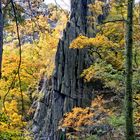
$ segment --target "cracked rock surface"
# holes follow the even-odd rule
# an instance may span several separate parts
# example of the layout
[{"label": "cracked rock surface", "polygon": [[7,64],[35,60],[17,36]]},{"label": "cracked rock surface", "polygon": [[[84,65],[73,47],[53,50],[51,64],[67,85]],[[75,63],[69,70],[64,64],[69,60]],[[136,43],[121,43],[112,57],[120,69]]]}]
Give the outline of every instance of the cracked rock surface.
[{"label": "cracked rock surface", "polygon": [[[32,131],[34,134],[34,140],[60,140],[60,133],[58,130],[58,124],[61,119],[65,113],[71,111],[72,108],[76,106],[82,106],[89,105],[93,97],[92,90],[93,90],[92,83],[84,83],[83,79],[80,76],[83,70],[89,66],[89,63],[87,55],[87,50],[69,49],[70,43],[80,34],[92,37],[95,35],[95,31],[94,26],[89,24],[88,18],[91,14],[90,9],[89,11],[88,5],[94,2],[94,0],[71,0],[71,14],[70,19],[67,24],[66,28],[63,32],[63,36],[60,40],[58,46],[55,62],[55,70],[52,78],[48,85],[48,80],[45,80],[41,93],[43,97],[37,104],[37,108],[33,120]],[[47,88],[50,87],[52,88]]]}]

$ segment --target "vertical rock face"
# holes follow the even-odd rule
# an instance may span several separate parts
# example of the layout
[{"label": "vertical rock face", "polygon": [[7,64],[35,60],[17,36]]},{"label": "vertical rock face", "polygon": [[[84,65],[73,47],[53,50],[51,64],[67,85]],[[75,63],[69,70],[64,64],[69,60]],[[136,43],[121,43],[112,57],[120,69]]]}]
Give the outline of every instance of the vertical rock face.
[{"label": "vertical rock face", "polygon": [[34,134],[34,140],[60,140],[60,136],[58,130],[58,123],[65,113],[69,111],[76,106],[84,106],[91,103],[92,95],[92,85],[88,84],[88,85],[84,83],[82,78],[80,76],[84,68],[86,68],[88,65],[86,58],[86,50],[69,49],[70,43],[80,34],[90,36],[94,36],[94,30],[88,21],[88,16],[90,16],[90,11],[88,8],[89,4],[94,2],[94,0],[71,0],[71,13],[70,20],[67,24],[66,28],[63,32],[63,36],[60,40],[58,45],[58,49],[56,54],[55,67],[55,71],[52,79],[51,88],[47,84],[48,81],[44,82],[44,85],[42,91],[42,99],[38,103],[37,109],[35,113],[33,121],[32,130]]}]

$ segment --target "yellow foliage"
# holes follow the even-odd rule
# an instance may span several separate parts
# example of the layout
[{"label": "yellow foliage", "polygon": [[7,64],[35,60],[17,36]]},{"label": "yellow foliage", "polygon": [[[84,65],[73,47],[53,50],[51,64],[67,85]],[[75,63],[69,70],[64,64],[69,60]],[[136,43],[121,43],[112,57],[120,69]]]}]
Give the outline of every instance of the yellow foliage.
[{"label": "yellow foliage", "polygon": [[98,0],[95,0],[95,3],[94,4],[90,4],[89,7],[92,12],[94,12],[94,13],[96,17],[101,14],[102,14],[103,11],[102,10],[104,4],[105,3]]},{"label": "yellow foliage", "polygon": [[[6,100],[5,105],[6,111],[6,116],[8,117],[8,121],[6,122],[0,122],[0,131],[7,132],[5,131],[14,130],[16,131],[17,130],[21,131],[26,125],[26,121],[25,123],[22,119],[22,117],[19,113],[18,108],[18,102],[17,104],[16,100],[12,100],[11,102],[7,102]],[[3,108],[1,113],[4,112],[5,112],[5,109]]]},{"label": "yellow foliage", "polygon": [[87,47],[92,47],[92,46],[97,48],[101,48],[102,46],[102,49],[108,49],[112,47],[117,47],[119,46],[115,43],[114,43],[108,39],[108,38],[103,35],[97,34],[95,38],[89,38],[81,35],[77,38],[71,43],[70,48],[77,48],[81,49]]},{"label": "yellow foliage", "polygon": [[134,101],[136,108],[135,106],[134,113],[134,119],[135,125],[139,127],[140,125],[140,107],[139,103],[140,101],[140,97],[139,93],[134,96]]},{"label": "yellow foliage", "polygon": [[[39,39],[33,40],[32,44],[28,43],[22,44],[21,48],[22,50],[22,57],[20,70],[21,88],[20,90],[19,80],[17,73],[19,62],[19,49],[12,39],[10,43],[4,44],[3,62],[2,77],[0,81],[0,98],[3,100],[6,93],[9,89],[9,91],[6,97],[5,108],[3,108],[2,101],[0,101],[0,108],[2,111],[0,113],[4,114],[8,118],[4,122],[0,119],[0,132],[5,133],[5,132],[12,133],[16,133],[14,132],[20,133],[24,131],[27,124],[28,123],[23,121],[23,118],[27,118],[30,114],[26,114],[31,104],[32,93],[29,93],[28,89],[31,88],[34,90],[30,92],[35,91],[41,76],[42,77],[46,75],[49,79],[51,77],[54,67],[54,62],[56,50],[57,45],[62,31],[66,24],[67,20],[67,15],[62,12],[59,18],[56,16],[56,12],[53,12],[50,17],[40,15],[32,18],[33,19],[25,20],[23,23],[19,25],[19,30],[21,39],[26,36],[31,36],[35,33],[39,34],[38,35]],[[16,28],[16,24],[12,22],[12,23],[4,29],[13,34],[15,39]],[[56,28],[52,29],[48,23],[49,18],[52,20],[58,20]],[[22,90],[25,112],[24,116],[22,116],[21,101],[21,90]],[[15,137],[11,139],[16,139]],[[31,138],[27,138],[28,140]],[[6,108],[6,113],[5,111]]]},{"label": "yellow foliage", "polygon": [[[91,107],[82,108],[78,107],[73,108],[71,112],[65,114],[63,120],[60,121],[61,128],[62,127],[67,128],[71,128],[71,127],[75,129],[75,130],[79,130],[83,127],[90,126],[94,124],[96,124],[103,123],[103,122],[105,118],[100,117],[100,113],[101,114],[111,115],[112,113],[112,112],[104,108],[104,105],[105,101],[101,98],[103,97],[97,96],[98,97],[94,99],[91,105]],[[97,117],[98,115],[99,117],[99,119],[98,120],[94,119],[96,120],[93,119]]]}]

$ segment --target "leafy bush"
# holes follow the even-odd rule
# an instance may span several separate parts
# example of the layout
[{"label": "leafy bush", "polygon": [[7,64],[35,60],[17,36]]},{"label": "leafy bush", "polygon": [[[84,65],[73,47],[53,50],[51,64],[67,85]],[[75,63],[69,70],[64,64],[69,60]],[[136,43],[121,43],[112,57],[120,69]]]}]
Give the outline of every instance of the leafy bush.
[{"label": "leafy bush", "polygon": [[125,116],[123,115],[119,116],[113,115],[109,117],[108,120],[109,124],[113,126],[114,128],[118,128],[118,127],[126,125],[125,124]]}]

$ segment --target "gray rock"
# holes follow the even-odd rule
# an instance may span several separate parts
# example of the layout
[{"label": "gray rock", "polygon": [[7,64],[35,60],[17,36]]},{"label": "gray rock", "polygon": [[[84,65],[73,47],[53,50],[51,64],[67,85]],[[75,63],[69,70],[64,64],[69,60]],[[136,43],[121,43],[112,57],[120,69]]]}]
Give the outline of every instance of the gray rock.
[{"label": "gray rock", "polygon": [[87,58],[87,50],[69,49],[69,46],[72,41],[80,34],[86,35],[92,37],[96,36],[95,35],[95,29],[90,25],[87,17],[90,16],[90,12],[87,5],[94,2],[94,0],[71,0],[71,13],[70,20],[67,24],[66,28],[63,32],[63,36],[59,41],[58,47],[55,60],[55,68],[52,80],[52,88],[51,93],[46,89],[48,88],[43,88],[43,92],[46,94],[41,93],[46,97],[43,98],[45,102],[39,102],[38,105],[33,121],[32,130],[34,133],[34,139],[37,140],[60,140],[61,133],[58,129],[59,122],[62,118],[64,114],[65,113],[71,111],[72,107],[79,106],[84,107],[85,105],[89,105],[93,97],[92,94],[93,87],[91,83],[87,84],[88,83],[85,84],[83,80],[80,76],[83,70],[84,69],[88,67],[89,65]]}]

